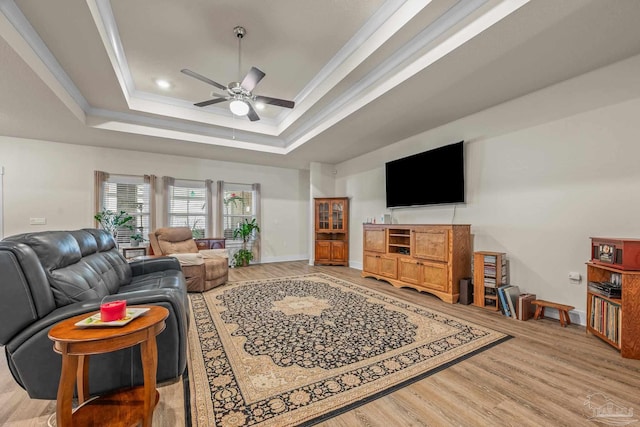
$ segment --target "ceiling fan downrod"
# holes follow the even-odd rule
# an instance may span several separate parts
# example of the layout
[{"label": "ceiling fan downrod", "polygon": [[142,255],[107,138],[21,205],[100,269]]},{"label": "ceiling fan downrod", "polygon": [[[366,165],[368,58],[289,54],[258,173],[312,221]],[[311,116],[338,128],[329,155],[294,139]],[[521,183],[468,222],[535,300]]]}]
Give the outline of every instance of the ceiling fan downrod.
[{"label": "ceiling fan downrod", "polygon": [[242,77],[241,60],[241,42],[242,38],[246,35],[246,30],[244,27],[240,26],[236,26],[233,30],[238,40],[238,81],[241,81]]}]

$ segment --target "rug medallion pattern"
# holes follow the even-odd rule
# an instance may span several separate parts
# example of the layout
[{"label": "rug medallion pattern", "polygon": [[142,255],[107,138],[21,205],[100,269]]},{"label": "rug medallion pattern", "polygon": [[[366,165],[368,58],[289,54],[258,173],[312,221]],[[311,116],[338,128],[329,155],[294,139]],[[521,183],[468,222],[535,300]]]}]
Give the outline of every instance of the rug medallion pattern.
[{"label": "rug medallion pattern", "polygon": [[199,426],[280,426],[310,424],[332,413],[381,394],[385,391],[424,376],[437,368],[505,339],[503,334],[321,273],[303,276],[232,283],[203,294],[190,294],[193,318],[189,336],[192,415],[193,424]]}]

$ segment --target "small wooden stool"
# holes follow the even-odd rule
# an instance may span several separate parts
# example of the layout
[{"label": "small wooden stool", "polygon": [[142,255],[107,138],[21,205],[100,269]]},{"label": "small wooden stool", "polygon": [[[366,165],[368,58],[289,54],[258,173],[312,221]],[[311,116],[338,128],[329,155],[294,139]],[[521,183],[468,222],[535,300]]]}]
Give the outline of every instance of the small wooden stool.
[{"label": "small wooden stool", "polygon": [[571,323],[569,315],[569,311],[574,309],[575,307],[571,306],[543,300],[533,300],[532,304],[536,305],[536,309],[534,317],[535,321],[539,319],[544,318],[545,307],[550,307],[558,310],[560,323],[562,327],[566,327],[566,325],[570,325]]}]

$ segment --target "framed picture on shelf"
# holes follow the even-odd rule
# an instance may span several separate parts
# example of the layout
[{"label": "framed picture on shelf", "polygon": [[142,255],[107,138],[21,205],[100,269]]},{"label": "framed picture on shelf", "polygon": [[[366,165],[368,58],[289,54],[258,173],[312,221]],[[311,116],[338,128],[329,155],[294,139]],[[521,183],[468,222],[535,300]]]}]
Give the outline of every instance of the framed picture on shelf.
[{"label": "framed picture on shelf", "polygon": [[124,248],[122,249],[123,255],[126,259],[131,259],[140,256],[145,256],[147,253],[147,248],[143,246],[138,246],[140,247],[132,247]]}]

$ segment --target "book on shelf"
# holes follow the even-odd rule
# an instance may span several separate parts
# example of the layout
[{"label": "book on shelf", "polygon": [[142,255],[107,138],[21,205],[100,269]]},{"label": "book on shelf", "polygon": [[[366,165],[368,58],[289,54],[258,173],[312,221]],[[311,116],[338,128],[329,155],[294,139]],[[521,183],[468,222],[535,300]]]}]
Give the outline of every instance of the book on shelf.
[{"label": "book on shelf", "polygon": [[517,315],[517,319],[524,321],[528,320],[534,316],[535,310],[532,301],[536,299],[536,295],[528,293],[523,293],[518,296],[518,303],[516,309]]},{"label": "book on shelf", "polygon": [[516,309],[518,296],[521,294],[519,287],[514,285],[512,285],[504,290],[505,294],[505,298],[509,306],[509,310],[512,318],[517,319],[517,314]]},{"label": "book on shelf", "polygon": [[510,285],[503,285],[499,287],[498,286],[497,291],[499,300],[502,311],[505,316],[510,317],[510,315],[511,317],[510,308],[508,304],[505,290],[511,287]]}]

